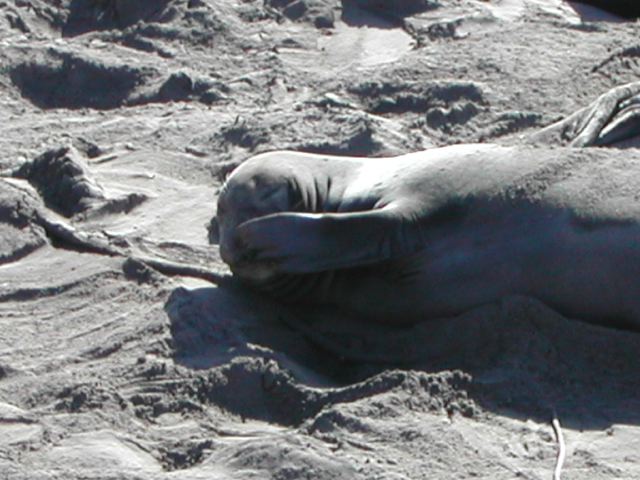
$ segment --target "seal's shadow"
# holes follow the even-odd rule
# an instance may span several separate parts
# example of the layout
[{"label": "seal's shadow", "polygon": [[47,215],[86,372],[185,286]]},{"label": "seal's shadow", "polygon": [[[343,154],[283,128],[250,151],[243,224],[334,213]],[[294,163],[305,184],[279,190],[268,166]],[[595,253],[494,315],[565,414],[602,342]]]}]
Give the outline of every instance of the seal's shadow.
[{"label": "seal's shadow", "polygon": [[171,321],[171,329],[175,359],[178,363],[195,370],[208,369],[224,365],[237,357],[254,357],[274,359],[312,384],[326,385],[324,378],[333,379],[338,368],[336,361],[306,338],[303,332],[292,327],[289,319],[293,313],[286,307],[231,283],[224,286],[191,290],[180,288],[173,291],[165,305],[165,309]]},{"label": "seal's shadow", "polygon": [[235,359],[249,357],[275,360],[284,369],[292,373],[295,382],[305,387],[342,387],[365,381],[375,375],[395,369],[419,371],[430,373],[456,369],[471,374],[472,381],[465,387],[470,398],[484,409],[505,415],[546,421],[551,408],[555,409],[569,428],[601,429],[615,423],[640,424],[640,356],[640,334],[596,326],[564,318],[536,300],[525,297],[510,297],[497,304],[484,306],[455,318],[427,321],[409,327],[391,327],[362,322],[328,309],[290,308],[231,284],[227,286],[193,290],[175,289],[164,307],[170,318],[176,362],[192,369],[209,369],[222,366]]}]

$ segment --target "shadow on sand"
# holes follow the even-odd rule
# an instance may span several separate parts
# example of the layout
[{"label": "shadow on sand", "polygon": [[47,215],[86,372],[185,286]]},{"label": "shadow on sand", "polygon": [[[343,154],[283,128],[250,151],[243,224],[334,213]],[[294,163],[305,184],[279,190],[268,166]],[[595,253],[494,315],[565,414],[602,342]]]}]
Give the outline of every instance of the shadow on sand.
[{"label": "shadow on sand", "polygon": [[[602,429],[616,423],[640,424],[640,357],[640,334],[605,328],[564,318],[536,300],[524,297],[509,297],[500,303],[479,308],[455,318],[423,322],[413,326],[400,328],[362,323],[333,312],[287,307],[231,284],[227,287],[175,290],[164,307],[170,318],[176,362],[196,371],[234,368],[240,377],[258,368],[263,384],[266,369],[281,388],[261,390],[262,402],[269,402],[269,396],[282,396],[289,406],[293,397],[300,401],[295,418],[286,417],[286,411],[275,415],[284,423],[296,423],[317,412],[327,402],[351,401],[395,388],[413,374],[428,383],[430,377],[461,370],[453,388],[464,389],[468,398],[484,410],[517,418],[532,418],[546,422],[552,409],[557,411],[566,426],[579,429]],[[215,387],[218,397],[225,397],[224,387]],[[232,394],[226,408],[235,409]],[[262,412],[259,417],[270,420],[271,414]],[[253,366],[238,367],[244,361]],[[240,413],[252,416],[250,409]]]}]

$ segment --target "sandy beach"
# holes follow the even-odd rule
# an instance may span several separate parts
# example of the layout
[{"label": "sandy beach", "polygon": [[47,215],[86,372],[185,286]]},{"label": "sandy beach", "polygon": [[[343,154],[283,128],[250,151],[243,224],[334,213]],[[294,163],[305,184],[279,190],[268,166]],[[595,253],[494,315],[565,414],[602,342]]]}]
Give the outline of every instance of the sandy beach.
[{"label": "sandy beach", "polygon": [[[611,88],[640,79],[640,24],[578,3],[555,0],[421,0],[398,2],[359,0],[164,0],[160,1],[0,0],[0,466],[0,480],[173,479],[373,480],[553,478],[559,447],[551,419],[559,420],[566,445],[562,479],[640,479],[640,334],[564,317],[534,298],[516,296],[449,318],[396,327],[344,321],[335,315],[311,316],[236,285],[221,259],[211,225],[221,184],[232,169],[255,154],[278,149],[382,158],[456,143],[514,143],[584,107]],[[200,269],[208,275],[173,275],[147,258]],[[578,154],[591,159],[598,149],[585,148]],[[629,145],[629,158],[640,158],[636,145]]]}]

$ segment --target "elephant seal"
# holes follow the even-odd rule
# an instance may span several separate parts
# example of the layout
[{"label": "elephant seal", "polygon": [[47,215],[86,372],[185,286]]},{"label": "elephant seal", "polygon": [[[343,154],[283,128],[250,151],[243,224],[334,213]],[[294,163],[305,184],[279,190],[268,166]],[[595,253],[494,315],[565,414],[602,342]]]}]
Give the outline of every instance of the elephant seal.
[{"label": "elephant seal", "polygon": [[640,328],[640,153],[634,151],[471,144],[438,148],[391,158],[355,158],[282,151],[257,155],[239,166],[226,181],[218,200],[220,254],[236,277],[285,301],[335,306],[364,320],[403,324],[455,315],[515,293],[535,297],[564,314],[604,325]]},{"label": "elephant seal", "polygon": [[595,7],[603,11],[608,12],[622,18],[631,19],[636,19],[640,17],[640,6],[636,0],[573,0],[569,3],[576,3],[588,5]]}]

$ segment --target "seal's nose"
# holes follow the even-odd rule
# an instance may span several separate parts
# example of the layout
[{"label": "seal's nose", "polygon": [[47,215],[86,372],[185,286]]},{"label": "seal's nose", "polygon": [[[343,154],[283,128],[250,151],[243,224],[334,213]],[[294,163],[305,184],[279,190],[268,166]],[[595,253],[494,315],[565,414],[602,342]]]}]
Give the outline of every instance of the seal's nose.
[{"label": "seal's nose", "polygon": [[215,244],[220,245],[220,231],[219,222],[217,217],[212,217],[207,228],[208,236],[208,240],[210,244]]},{"label": "seal's nose", "polygon": [[242,243],[233,229],[232,233],[220,231],[219,244],[219,249],[220,255],[223,261],[230,266],[237,265],[243,257],[243,252]]},{"label": "seal's nose", "polygon": [[226,264],[231,265],[235,264],[235,257],[233,254],[233,249],[230,247],[228,239],[220,235],[219,242],[219,252],[222,259]]}]

